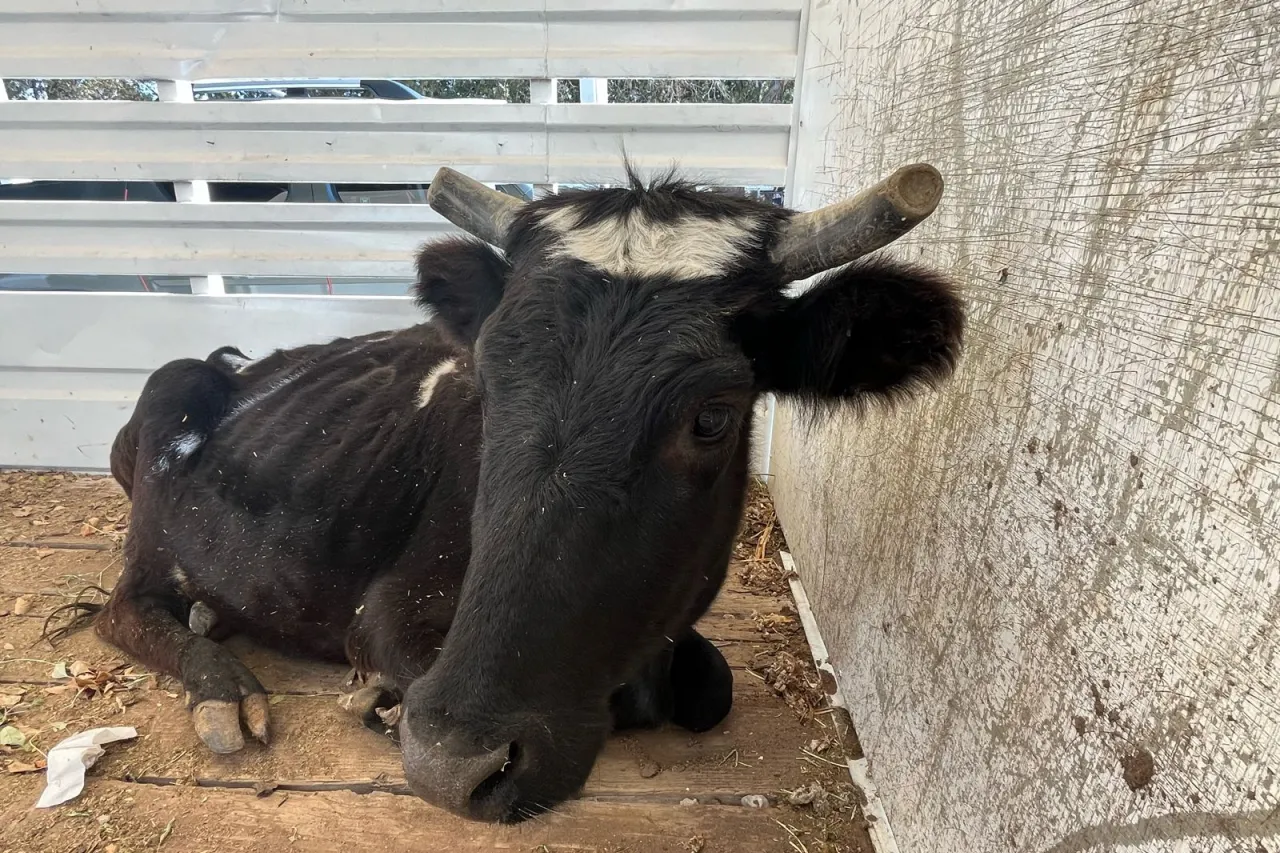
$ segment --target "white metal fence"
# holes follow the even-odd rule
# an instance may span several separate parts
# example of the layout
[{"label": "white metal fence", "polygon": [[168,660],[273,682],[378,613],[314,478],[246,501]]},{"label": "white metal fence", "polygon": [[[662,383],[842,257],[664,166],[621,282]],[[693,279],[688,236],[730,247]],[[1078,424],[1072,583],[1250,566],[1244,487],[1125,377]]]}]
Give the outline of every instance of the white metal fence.
[{"label": "white metal fence", "polygon": [[[409,277],[414,247],[453,228],[423,205],[210,201],[208,181],[427,184],[439,166],[453,166],[483,181],[539,184],[607,182],[621,177],[622,151],[643,170],[678,165],[692,176],[735,185],[782,185],[794,139],[792,105],[554,103],[554,77],[636,77],[790,78],[796,75],[808,0],[173,0],[159,13],[150,0],[7,0],[0,10],[0,78],[121,78],[157,81],[158,102],[0,100],[0,178],[173,182],[178,204],[125,201],[0,201],[0,274],[91,275],[191,277],[193,294],[0,292],[0,466],[105,468],[113,434],[126,419],[147,372],[174,357],[198,356],[227,343],[258,354],[276,347],[411,323],[419,316],[406,298],[226,295],[225,276]],[[529,78],[535,104],[500,104],[356,99],[204,101],[193,98],[192,81],[279,78]]]}]

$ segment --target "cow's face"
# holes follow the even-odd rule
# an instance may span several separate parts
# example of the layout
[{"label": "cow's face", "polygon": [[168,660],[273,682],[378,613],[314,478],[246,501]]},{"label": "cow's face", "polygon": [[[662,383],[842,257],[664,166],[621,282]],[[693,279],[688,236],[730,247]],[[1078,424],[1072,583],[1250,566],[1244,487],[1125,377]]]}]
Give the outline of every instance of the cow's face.
[{"label": "cow's face", "polygon": [[484,437],[472,529],[472,555],[454,622],[437,663],[405,695],[402,733],[407,777],[422,797],[473,818],[514,821],[568,798],[582,785],[611,726],[610,698],[687,630],[711,602],[724,576],[745,495],[753,403],[769,390],[819,405],[887,397],[949,374],[957,355],[963,319],[959,303],[941,277],[885,261],[847,266],[795,299],[783,293],[798,268],[777,250],[794,218],[789,211],[672,182],[652,187],[598,190],[550,198],[503,213],[501,234],[475,230],[505,247],[505,258],[480,242],[450,241],[425,249],[420,259],[420,296],[457,335],[474,343],[475,382],[484,406]]}]

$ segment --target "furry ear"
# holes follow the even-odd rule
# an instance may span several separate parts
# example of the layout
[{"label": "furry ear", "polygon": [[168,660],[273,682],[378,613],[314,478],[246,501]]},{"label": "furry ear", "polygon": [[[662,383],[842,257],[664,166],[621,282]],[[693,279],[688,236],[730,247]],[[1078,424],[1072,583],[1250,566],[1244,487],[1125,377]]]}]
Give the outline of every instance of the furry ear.
[{"label": "furry ear", "polygon": [[828,274],[804,294],[786,301],[779,311],[751,323],[745,342],[764,390],[793,396],[810,405],[881,398],[889,400],[917,389],[934,387],[952,374],[960,353],[964,327],[964,309],[950,282],[940,274],[884,258],[867,259]]},{"label": "furry ear", "polygon": [[451,237],[428,244],[422,248],[416,259],[417,279],[413,289],[418,304],[438,317],[455,337],[467,344],[473,344],[484,321],[500,302],[510,266],[499,253],[487,244],[468,237]]}]

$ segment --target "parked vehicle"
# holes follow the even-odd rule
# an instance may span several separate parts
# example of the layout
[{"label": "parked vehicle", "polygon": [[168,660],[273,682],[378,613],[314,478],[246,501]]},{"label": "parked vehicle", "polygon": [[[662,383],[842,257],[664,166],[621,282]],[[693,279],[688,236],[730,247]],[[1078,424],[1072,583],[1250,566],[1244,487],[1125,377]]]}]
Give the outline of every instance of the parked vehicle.
[{"label": "parked vehicle", "polygon": [[[304,80],[218,80],[201,82],[192,86],[197,100],[233,97],[248,100],[271,100],[285,98],[367,98],[387,100],[423,100],[450,103],[504,103],[493,99],[444,100],[427,98],[401,82],[390,80],[308,79]],[[210,201],[292,203],[426,204],[427,184],[261,183],[249,182],[209,182]],[[0,200],[64,201],[69,200],[177,202],[173,182],[140,181],[0,181]],[[189,278],[177,276],[64,275],[0,274],[0,290],[132,292],[137,291],[190,292]],[[228,293],[254,293],[403,295],[409,282],[384,279],[229,277],[224,279]],[[532,184],[500,184],[497,189],[527,201],[535,193]]]}]

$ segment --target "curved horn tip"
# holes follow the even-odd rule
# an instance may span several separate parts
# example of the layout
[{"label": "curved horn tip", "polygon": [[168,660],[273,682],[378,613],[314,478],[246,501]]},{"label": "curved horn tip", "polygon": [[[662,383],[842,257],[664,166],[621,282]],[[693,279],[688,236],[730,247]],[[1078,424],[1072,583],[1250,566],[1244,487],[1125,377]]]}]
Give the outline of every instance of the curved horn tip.
[{"label": "curved horn tip", "polygon": [[943,178],[937,169],[930,164],[919,163],[902,167],[893,175],[892,184],[904,207],[921,216],[926,216],[934,210],[942,197],[944,186]]},{"label": "curved horn tip", "polygon": [[432,203],[433,199],[438,198],[440,193],[451,183],[457,184],[459,178],[465,179],[466,176],[450,167],[444,166],[438,168],[429,184],[427,194],[428,204]]}]

